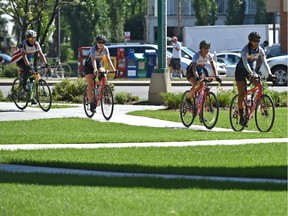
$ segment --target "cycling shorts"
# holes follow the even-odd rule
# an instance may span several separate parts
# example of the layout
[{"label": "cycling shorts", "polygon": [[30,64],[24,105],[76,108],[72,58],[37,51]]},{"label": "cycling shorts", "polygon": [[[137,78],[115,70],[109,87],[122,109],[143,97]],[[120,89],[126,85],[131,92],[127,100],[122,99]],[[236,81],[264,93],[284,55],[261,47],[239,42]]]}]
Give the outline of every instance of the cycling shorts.
[{"label": "cycling shorts", "polygon": [[[89,64],[89,62],[86,62],[84,66],[84,73],[85,75],[89,74],[93,74],[94,69],[93,68],[92,64]],[[96,60],[97,71],[99,68],[103,68],[103,65],[101,60]]]},{"label": "cycling shorts", "polygon": [[250,74],[249,73],[245,68],[238,66],[238,63],[235,70],[235,81],[241,81],[245,82],[246,81],[246,77]]}]

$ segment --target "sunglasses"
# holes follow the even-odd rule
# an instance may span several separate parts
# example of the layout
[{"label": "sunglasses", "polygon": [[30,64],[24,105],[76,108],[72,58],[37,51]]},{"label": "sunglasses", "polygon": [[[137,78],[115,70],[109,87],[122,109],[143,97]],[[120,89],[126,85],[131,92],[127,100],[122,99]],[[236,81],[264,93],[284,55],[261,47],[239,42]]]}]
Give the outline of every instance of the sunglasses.
[{"label": "sunglasses", "polygon": [[261,41],[259,40],[252,40],[252,42],[259,43]]},{"label": "sunglasses", "polygon": [[105,42],[101,41],[97,42],[100,44],[105,44]]}]

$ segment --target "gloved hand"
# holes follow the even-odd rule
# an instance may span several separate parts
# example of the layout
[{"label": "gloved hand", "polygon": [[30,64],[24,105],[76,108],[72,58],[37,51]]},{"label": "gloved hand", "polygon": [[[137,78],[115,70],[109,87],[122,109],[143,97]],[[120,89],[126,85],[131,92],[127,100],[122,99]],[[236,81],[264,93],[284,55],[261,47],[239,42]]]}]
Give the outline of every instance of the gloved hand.
[{"label": "gloved hand", "polygon": [[197,81],[201,80],[201,76],[197,76],[195,77],[196,81]]},{"label": "gloved hand", "polygon": [[218,76],[216,76],[216,81],[220,83],[221,85],[222,83],[222,79]]}]

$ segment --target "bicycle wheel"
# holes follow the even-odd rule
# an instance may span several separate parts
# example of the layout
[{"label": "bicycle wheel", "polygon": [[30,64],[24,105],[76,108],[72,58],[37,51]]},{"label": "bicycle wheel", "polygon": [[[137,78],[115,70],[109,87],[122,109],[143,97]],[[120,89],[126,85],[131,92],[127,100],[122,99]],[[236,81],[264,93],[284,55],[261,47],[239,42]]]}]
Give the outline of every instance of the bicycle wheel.
[{"label": "bicycle wheel", "polygon": [[87,117],[92,118],[94,116],[94,112],[91,112],[90,107],[90,103],[88,99],[87,92],[87,87],[84,91],[83,98],[83,105],[85,113]]},{"label": "bicycle wheel", "polygon": [[70,77],[71,73],[71,67],[66,63],[62,63],[56,67],[55,71],[58,78],[66,78]]},{"label": "bicycle wheel", "polygon": [[203,100],[201,113],[200,120],[201,121],[203,122],[204,126],[208,129],[212,129],[216,124],[218,119],[219,113],[219,105],[218,100],[216,96],[213,92],[209,92],[206,94],[206,98]]},{"label": "bicycle wheel", "polygon": [[23,79],[19,77],[15,79],[12,85],[12,99],[15,104],[20,110],[24,110],[27,106],[29,101],[29,96],[28,92],[25,92],[23,88]]},{"label": "bicycle wheel", "polygon": [[48,84],[45,80],[39,79],[37,84],[36,82],[36,97],[40,107],[43,111],[48,112],[50,110],[52,103],[52,97],[50,88]]},{"label": "bicycle wheel", "polygon": [[114,109],[114,100],[112,91],[109,85],[105,85],[103,90],[103,94],[101,98],[101,110],[103,115],[106,120],[109,120],[112,116]]},{"label": "bicycle wheel", "polygon": [[[182,122],[185,127],[190,127],[192,125],[195,118],[196,114],[193,114],[193,110],[192,107],[189,106],[186,101],[186,98],[189,92],[189,90],[188,90],[183,93],[183,94],[180,105],[180,117]],[[192,104],[194,105],[194,100],[191,100]]]},{"label": "bicycle wheel", "polygon": [[245,128],[240,124],[240,115],[238,107],[238,94],[236,94],[232,99],[230,106],[229,115],[230,122],[231,126],[234,131],[241,131]]},{"label": "bicycle wheel", "polygon": [[266,95],[262,95],[262,97],[258,100],[255,112],[255,122],[257,127],[259,131],[263,132],[267,132],[270,131],[274,123],[275,117],[275,106],[273,101],[270,96]]}]

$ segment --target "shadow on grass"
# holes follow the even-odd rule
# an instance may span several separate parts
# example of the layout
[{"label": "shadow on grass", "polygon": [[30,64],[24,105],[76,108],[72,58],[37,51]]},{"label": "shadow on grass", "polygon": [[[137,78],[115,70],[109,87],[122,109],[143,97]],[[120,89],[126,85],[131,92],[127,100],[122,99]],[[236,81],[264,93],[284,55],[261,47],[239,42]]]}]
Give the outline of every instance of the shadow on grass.
[{"label": "shadow on grass", "polygon": [[[14,173],[0,172],[0,183],[36,184],[43,185],[56,185],[94,186],[117,187],[141,187],[148,188],[171,189],[197,188],[206,189],[233,190],[256,190],[279,191],[283,191],[287,189],[287,184],[255,183],[226,182],[202,180],[174,179],[151,178],[145,177],[106,177],[87,175],[63,174],[26,173]],[[287,168],[284,166],[258,167],[249,167],[231,168],[217,167],[213,168],[209,167],[157,167],[133,165],[105,164],[79,163],[56,163],[50,162],[46,163],[42,163],[31,161],[25,161],[25,165],[31,165],[36,166],[65,168],[91,170],[138,173],[163,174],[195,175],[210,176],[237,177],[262,178],[268,178],[287,179]],[[17,162],[12,162],[9,164],[17,164]]]}]

